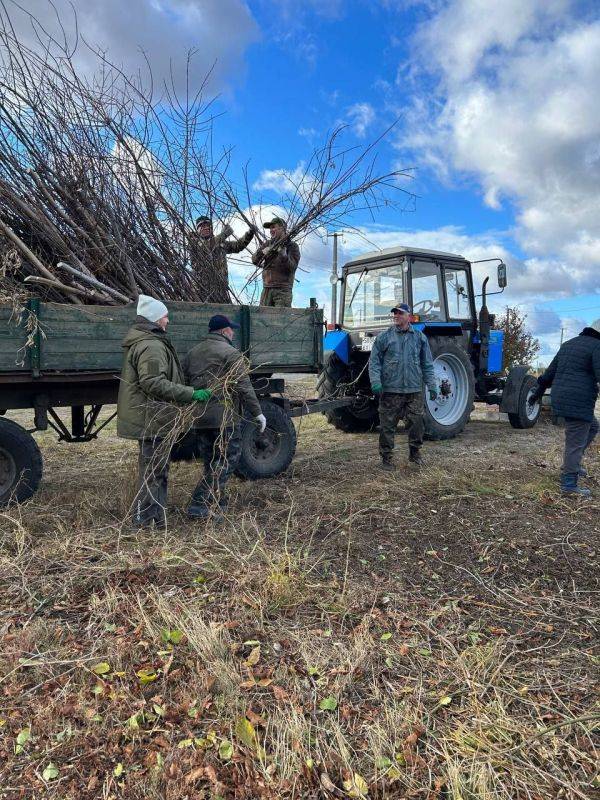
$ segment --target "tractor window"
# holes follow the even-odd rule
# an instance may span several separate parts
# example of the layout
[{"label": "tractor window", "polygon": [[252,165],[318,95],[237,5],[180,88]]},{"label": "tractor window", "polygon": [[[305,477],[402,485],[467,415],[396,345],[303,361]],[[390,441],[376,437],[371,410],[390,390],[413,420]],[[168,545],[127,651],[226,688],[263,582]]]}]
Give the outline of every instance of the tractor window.
[{"label": "tractor window", "polygon": [[347,275],[345,285],[344,314],[344,325],[351,328],[389,325],[391,308],[404,301],[403,276],[403,266],[400,262],[392,265],[379,267],[369,265],[368,271],[351,273]]},{"label": "tractor window", "polygon": [[431,320],[440,320],[445,319],[443,311],[443,298],[440,267],[436,263],[416,260],[412,262],[412,311],[422,319]]},{"label": "tractor window", "polygon": [[471,304],[467,271],[463,269],[451,269],[447,267],[444,270],[444,274],[446,286],[446,294],[448,306],[448,319],[471,319]]}]

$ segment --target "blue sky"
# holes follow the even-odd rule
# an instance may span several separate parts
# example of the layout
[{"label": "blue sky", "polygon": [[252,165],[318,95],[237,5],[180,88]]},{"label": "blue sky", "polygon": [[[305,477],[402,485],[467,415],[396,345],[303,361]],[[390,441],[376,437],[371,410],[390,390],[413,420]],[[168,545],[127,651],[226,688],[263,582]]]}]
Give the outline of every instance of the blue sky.
[{"label": "blue sky", "polygon": [[[498,311],[504,303],[521,306],[543,346],[542,362],[556,350],[563,327],[569,337],[600,315],[600,12],[598,3],[569,0],[365,0],[131,0],[124,6],[120,0],[75,0],[79,26],[89,40],[107,48],[110,57],[130,71],[140,64],[140,48],[145,51],[157,80],[168,73],[170,60],[177,71],[187,50],[195,47],[198,82],[214,63],[208,92],[216,95],[215,142],[234,148],[231,174],[239,179],[247,161],[255,199],[277,207],[282,199],[273,176],[294,171],[337,123],[348,124],[347,140],[365,145],[396,118],[400,121],[378,153],[382,169],[414,167],[412,189],[418,196],[414,212],[403,214],[389,207],[372,220],[366,215],[351,221],[377,247],[406,244],[461,253],[473,260],[501,256],[509,265],[509,289],[495,304]],[[314,236],[304,241],[301,281],[294,300],[299,304],[315,295],[323,305],[328,303],[330,247]],[[373,248],[361,237],[350,233],[344,240],[342,258]],[[249,267],[237,261],[229,266],[236,282],[243,281]],[[25,3],[48,21],[52,13],[42,0]],[[60,12],[69,14],[68,0],[56,0]],[[485,267],[478,267],[477,282],[485,275]]]}]

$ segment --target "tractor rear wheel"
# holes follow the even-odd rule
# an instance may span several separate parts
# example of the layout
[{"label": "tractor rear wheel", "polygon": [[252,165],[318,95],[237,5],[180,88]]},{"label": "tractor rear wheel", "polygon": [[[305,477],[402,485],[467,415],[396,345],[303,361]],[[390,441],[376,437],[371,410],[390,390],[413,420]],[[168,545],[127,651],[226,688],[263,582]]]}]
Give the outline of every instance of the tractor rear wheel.
[{"label": "tractor rear wheel", "polygon": [[435,337],[429,340],[434,362],[434,367],[438,396],[435,401],[429,400],[429,391],[425,389],[425,438],[432,440],[444,440],[453,438],[462,432],[469,419],[473,408],[475,384],[473,368],[467,352],[453,339]]},{"label": "tractor rear wheel", "polygon": [[[361,433],[375,430],[379,423],[379,417],[376,403],[370,398],[363,398],[357,395],[354,403],[350,406],[324,412],[328,422],[341,431],[352,433]],[[354,394],[356,387],[350,369],[336,354],[332,353],[324,366],[317,385],[320,399],[333,399],[343,397],[347,394]]]}]

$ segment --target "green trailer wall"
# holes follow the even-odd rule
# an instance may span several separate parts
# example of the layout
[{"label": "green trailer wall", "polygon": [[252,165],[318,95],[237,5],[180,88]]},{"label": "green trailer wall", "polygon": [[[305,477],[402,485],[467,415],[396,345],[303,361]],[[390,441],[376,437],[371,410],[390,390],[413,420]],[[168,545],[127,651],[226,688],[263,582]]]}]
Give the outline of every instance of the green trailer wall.
[{"label": "green trailer wall", "polygon": [[[136,317],[134,306],[81,306],[46,303],[33,300],[31,311],[37,314],[37,328],[26,310],[20,315],[7,305],[0,306],[0,378],[8,373],[32,373],[35,378],[40,374],[70,372],[120,371],[122,360],[121,340]],[[322,364],[323,312],[319,309],[283,309],[252,306],[200,304],[169,302],[170,322],[168,332],[181,357],[205,336],[209,318],[215,313],[223,313],[242,326],[236,333],[235,344],[247,353],[255,372],[296,371],[316,372]]]}]

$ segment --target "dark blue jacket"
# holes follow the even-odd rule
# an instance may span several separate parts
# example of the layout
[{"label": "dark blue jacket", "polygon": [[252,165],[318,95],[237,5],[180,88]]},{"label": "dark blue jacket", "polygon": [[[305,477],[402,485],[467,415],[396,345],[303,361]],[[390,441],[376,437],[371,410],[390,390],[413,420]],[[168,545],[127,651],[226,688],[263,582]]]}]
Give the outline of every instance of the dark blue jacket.
[{"label": "dark blue jacket", "polygon": [[552,386],[551,403],[553,415],[558,417],[578,419],[591,422],[594,416],[594,409],[598,395],[598,384],[600,380],[600,334],[591,328],[584,328],[581,334],[563,344],[543,375],[538,378],[540,391]]}]

